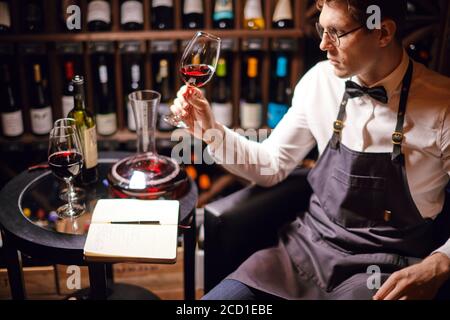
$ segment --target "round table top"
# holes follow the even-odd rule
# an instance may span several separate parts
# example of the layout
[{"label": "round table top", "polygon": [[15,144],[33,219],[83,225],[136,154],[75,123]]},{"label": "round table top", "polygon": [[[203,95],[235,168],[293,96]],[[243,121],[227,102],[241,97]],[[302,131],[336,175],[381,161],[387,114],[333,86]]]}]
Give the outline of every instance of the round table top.
[{"label": "round table top", "polygon": [[[98,199],[113,198],[106,177],[113,164],[118,160],[131,154],[124,152],[106,152],[100,154],[98,169],[99,173],[99,178],[96,184],[89,186],[81,186],[85,195],[81,202],[86,206],[86,212],[78,218],[69,218],[59,219],[55,214],[55,209],[66,202],[60,198],[61,191],[65,184],[53,176],[50,170],[39,170],[28,172],[24,172],[12,179],[0,192],[0,225],[13,239],[18,249],[32,256],[38,255],[59,263],[82,263],[83,249],[93,210]],[[180,223],[186,225],[197,203],[198,193],[195,183],[191,179],[189,190],[180,200]]]}]

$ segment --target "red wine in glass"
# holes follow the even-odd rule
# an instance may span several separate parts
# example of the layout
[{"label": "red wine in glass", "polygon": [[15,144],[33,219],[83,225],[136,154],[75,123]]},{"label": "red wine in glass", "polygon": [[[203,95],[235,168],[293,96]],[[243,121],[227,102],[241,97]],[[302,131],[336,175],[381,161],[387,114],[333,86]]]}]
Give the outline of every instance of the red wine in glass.
[{"label": "red wine in glass", "polygon": [[54,153],[49,156],[48,163],[54,175],[62,180],[71,179],[77,176],[80,172],[82,167],[83,159],[82,155],[80,153],[72,151],[62,151]]},{"label": "red wine in glass", "polygon": [[184,82],[189,85],[199,88],[205,85],[211,78],[215,72],[214,67],[204,64],[192,64],[181,68],[180,70],[181,76]]}]

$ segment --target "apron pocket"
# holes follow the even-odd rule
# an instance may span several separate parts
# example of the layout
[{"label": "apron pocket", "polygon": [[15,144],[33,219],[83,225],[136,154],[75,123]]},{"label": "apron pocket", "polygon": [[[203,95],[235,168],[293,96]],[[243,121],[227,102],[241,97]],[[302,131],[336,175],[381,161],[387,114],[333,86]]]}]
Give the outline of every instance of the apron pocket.
[{"label": "apron pocket", "polygon": [[377,225],[384,224],[385,197],[386,179],[381,177],[362,176],[349,174],[338,168],[334,168],[332,175],[326,183],[325,190],[325,195],[323,203],[324,210],[331,220],[345,227],[354,228],[359,228],[372,227]]}]

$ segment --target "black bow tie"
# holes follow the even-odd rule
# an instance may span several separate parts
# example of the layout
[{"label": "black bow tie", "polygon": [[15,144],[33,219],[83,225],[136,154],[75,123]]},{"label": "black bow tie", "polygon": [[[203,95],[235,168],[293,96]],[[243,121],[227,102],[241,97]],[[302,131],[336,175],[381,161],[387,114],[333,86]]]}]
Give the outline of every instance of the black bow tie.
[{"label": "black bow tie", "polygon": [[368,95],[374,99],[379,101],[385,105],[388,101],[387,92],[383,86],[372,87],[374,88],[363,87],[354,82],[349,80],[350,81],[346,81],[346,91],[351,98],[360,97],[364,95]]}]

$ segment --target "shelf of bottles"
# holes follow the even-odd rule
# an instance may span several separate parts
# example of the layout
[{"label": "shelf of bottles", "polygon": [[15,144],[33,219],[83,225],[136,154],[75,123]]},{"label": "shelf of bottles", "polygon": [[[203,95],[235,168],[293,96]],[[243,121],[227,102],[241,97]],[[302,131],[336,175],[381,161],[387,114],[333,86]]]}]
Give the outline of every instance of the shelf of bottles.
[{"label": "shelf of bottles", "polygon": [[[166,114],[182,82],[178,74],[178,61],[185,46],[196,30],[205,30],[223,37],[223,48],[216,76],[205,89],[219,121],[231,127],[257,128],[273,126],[286,110],[291,90],[303,72],[303,34],[302,27],[307,0],[185,0],[181,1],[163,0],[71,0],[63,1],[43,0],[4,1],[0,2],[0,59],[2,89],[2,101],[9,101],[2,105],[1,141],[17,140],[21,142],[45,141],[52,120],[65,116],[73,106],[70,79],[77,73],[86,77],[87,106],[96,116],[98,135],[101,141],[129,141],[135,139],[133,119],[126,98],[130,92],[141,89],[154,89],[162,93],[160,116]],[[168,139],[173,128],[169,127],[162,121],[158,121],[158,138]],[[277,92],[268,89],[273,85]]]},{"label": "shelf of bottles", "polygon": [[[304,72],[316,62],[327,57],[318,49],[318,40],[313,26],[318,17],[314,0],[64,0],[0,0],[0,47],[1,141],[17,140],[21,142],[45,141],[52,120],[66,115],[73,106],[70,79],[76,74],[83,74],[86,80],[87,106],[95,115],[100,141],[131,141],[135,139],[134,124],[126,97],[130,92],[141,89],[154,89],[162,93],[160,117],[169,112],[169,107],[182,83],[178,73],[178,61],[186,43],[196,30],[206,30],[223,37],[223,49],[213,81],[206,86],[206,92],[218,121],[230,127],[247,129],[274,128],[287,110],[293,87]],[[449,9],[448,0],[412,0],[407,2],[409,16],[406,28],[405,46],[415,59],[425,63],[439,71],[448,70]],[[158,138],[169,139],[172,128],[158,120]]]}]

